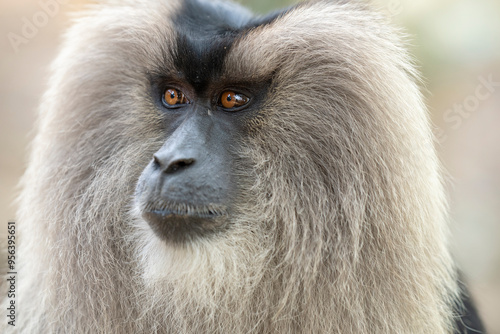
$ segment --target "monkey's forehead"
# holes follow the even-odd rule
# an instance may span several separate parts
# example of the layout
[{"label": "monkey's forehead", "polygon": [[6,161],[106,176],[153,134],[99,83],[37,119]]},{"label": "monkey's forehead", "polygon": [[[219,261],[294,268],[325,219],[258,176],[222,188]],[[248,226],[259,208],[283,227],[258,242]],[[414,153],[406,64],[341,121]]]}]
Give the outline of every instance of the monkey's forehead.
[{"label": "monkey's forehead", "polygon": [[305,2],[266,16],[256,17],[240,6],[232,3],[202,0],[170,1],[143,0],[119,5],[100,5],[87,13],[69,33],[69,41],[77,41],[83,52],[76,51],[82,58],[90,48],[94,59],[107,57],[117,64],[126,64],[127,70],[134,69],[138,72],[180,76],[201,89],[211,80],[237,78],[243,81],[264,79],[279,72],[283,79],[287,76],[295,77],[300,71],[300,78],[312,68],[320,69],[347,63],[346,58],[351,62],[367,63],[363,58],[375,63],[379,54],[381,63],[386,61],[388,52],[394,51],[396,63],[398,56],[398,41],[392,40],[395,34],[378,17],[359,5],[330,1]]}]

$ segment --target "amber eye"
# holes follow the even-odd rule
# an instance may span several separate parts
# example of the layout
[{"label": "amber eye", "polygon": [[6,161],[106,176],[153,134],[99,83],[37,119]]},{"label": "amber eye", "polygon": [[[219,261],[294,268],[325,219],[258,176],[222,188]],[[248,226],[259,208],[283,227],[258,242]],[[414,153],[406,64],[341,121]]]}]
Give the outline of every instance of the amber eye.
[{"label": "amber eye", "polygon": [[164,104],[168,107],[173,107],[188,103],[188,101],[186,97],[180,90],[173,88],[168,88],[165,92],[163,98],[163,100]]},{"label": "amber eye", "polygon": [[226,91],[221,94],[220,99],[220,104],[223,108],[228,109],[234,109],[240,107],[241,107],[247,104],[249,100],[249,98],[242,94],[234,92],[235,91]]}]

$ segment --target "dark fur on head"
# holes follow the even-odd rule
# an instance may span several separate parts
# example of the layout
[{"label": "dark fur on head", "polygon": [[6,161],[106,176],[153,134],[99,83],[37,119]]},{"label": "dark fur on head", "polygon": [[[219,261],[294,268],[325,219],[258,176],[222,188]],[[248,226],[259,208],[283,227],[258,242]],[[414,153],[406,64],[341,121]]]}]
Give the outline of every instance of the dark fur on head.
[{"label": "dark fur on head", "polygon": [[[234,4],[224,3],[141,0],[121,5],[99,5],[88,10],[67,33],[65,45],[53,66],[54,73],[40,110],[38,131],[23,184],[19,213],[21,245],[19,330],[24,333],[353,333],[451,333],[453,304],[457,291],[452,263],[447,248],[446,204],[427,114],[415,80],[414,69],[397,33],[380,17],[355,2],[317,1],[302,3],[280,15],[256,19]],[[151,76],[178,70],[201,92],[208,83],[233,81],[261,83],[266,95],[255,116],[245,121],[245,134],[233,145],[238,157],[233,170],[237,185],[227,229],[213,236],[175,245],[159,239],[141,217],[133,198],[136,182],[155,151],[164,143],[163,120],[151,95]]]}]

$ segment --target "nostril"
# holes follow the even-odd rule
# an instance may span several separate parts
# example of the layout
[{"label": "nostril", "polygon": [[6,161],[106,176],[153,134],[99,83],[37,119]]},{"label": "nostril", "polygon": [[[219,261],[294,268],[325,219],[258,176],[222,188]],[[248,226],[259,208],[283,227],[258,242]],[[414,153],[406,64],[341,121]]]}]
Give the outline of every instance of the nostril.
[{"label": "nostril", "polygon": [[176,161],[172,163],[178,165],[179,167],[183,167],[188,166],[194,163],[194,159],[182,159],[177,161]]},{"label": "nostril", "polygon": [[154,169],[160,170],[165,173],[172,173],[185,168],[195,163],[195,159],[191,158],[174,158],[167,156],[169,155],[163,156],[158,154],[154,154],[152,164]]},{"label": "nostril", "polygon": [[178,159],[171,162],[164,171],[166,173],[172,173],[185,168],[191,165],[195,162],[195,160],[190,158],[186,158],[184,159]]}]

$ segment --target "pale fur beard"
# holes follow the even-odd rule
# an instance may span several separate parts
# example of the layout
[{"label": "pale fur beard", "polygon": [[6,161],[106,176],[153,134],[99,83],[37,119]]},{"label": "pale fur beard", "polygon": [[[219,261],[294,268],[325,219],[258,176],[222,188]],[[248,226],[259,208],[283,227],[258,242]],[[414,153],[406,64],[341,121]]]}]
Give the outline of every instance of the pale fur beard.
[{"label": "pale fur beard", "polygon": [[[238,231],[214,240],[204,240],[180,247],[172,247],[154,238],[146,228],[141,234],[145,244],[138,243],[138,256],[142,268],[141,275],[145,285],[145,290],[138,295],[141,300],[147,300],[141,316],[145,321],[161,332],[191,333],[202,332],[238,333],[249,330],[253,324],[256,328],[260,328],[261,317],[249,316],[248,309],[254,309],[260,303],[254,298],[258,292],[258,288],[264,288],[261,282],[267,274],[268,253],[260,241],[249,238],[249,233],[244,232],[238,236]],[[165,316],[170,320],[166,323]]]},{"label": "pale fur beard", "polygon": [[399,35],[380,17],[357,3],[309,1],[237,37],[223,60],[221,78],[272,78],[273,84],[257,116],[251,120],[249,134],[237,149],[238,158],[233,173],[241,190],[235,197],[227,231],[181,244],[169,244],[160,239],[143,219],[133,198],[140,173],[165,140],[162,117],[151,100],[150,74],[175,63],[169,50],[177,45],[172,22],[181,3],[142,0],[98,5],[78,19],[53,67],[54,73],[41,107],[38,128],[20,199],[19,230],[22,235],[18,332],[27,333],[242,333],[441,334],[453,332],[453,306],[458,292],[453,262],[447,249],[448,228],[446,202],[427,113],[416,83],[418,77]]}]

